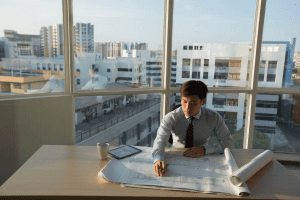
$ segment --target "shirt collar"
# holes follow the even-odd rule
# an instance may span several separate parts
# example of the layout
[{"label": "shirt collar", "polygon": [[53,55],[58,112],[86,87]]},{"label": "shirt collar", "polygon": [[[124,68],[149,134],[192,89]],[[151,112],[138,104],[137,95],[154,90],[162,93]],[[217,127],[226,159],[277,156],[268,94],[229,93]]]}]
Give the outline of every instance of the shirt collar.
[{"label": "shirt collar", "polygon": [[[198,114],[194,115],[194,117],[198,120],[200,118],[201,112],[201,107],[200,110]],[[185,116],[187,120],[189,117]]]}]

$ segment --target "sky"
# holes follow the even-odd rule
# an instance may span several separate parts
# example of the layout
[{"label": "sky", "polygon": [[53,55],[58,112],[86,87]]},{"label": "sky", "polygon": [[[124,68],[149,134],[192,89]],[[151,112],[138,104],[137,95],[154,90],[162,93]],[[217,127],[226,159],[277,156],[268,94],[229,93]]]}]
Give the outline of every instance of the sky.
[{"label": "sky", "polygon": [[[252,43],[256,2],[256,0],[212,0],[208,1],[198,0],[175,0],[174,6],[173,29],[173,50],[184,44],[201,43]],[[163,37],[163,24],[164,0],[73,0],[73,22],[90,23],[94,25],[94,42],[146,42],[150,50],[162,49]],[[62,4],[61,0],[1,0],[0,15],[0,37],[4,37],[4,29],[16,30],[20,34],[34,34],[39,35],[41,26],[48,26],[57,23],[62,23]],[[296,37],[296,51],[300,51],[300,22],[299,18],[300,0],[268,0],[266,8],[263,38],[263,41],[289,41],[290,38]]]}]

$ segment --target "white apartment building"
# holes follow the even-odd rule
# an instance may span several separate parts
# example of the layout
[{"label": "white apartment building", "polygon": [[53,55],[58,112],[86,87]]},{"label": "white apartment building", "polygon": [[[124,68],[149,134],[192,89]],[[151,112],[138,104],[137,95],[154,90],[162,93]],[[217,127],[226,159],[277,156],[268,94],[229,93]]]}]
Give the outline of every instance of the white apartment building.
[{"label": "white apartment building", "polygon": [[76,23],[73,27],[73,43],[75,55],[78,53],[94,53],[94,25],[93,25],[90,23]]},{"label": "white apartment building", "polygon": [[54,24],[47,27],[45,26],[41,27],[40,33],[41,51],[42,55],[45,57],[55,57],[62,56],[63,54],[63,28],[62,24]]},{"label": "white apartment building", "polygon": [[23,34],[19,34],[15,31],[11,30],[4,30],[4,36],[11,42],[15,42],[17,45],[17,50],[18,56],[42,56],[40,50],[40,35],[33,35]]},{"label": "white apartment building", "polygon": [[[177,50],[177,65],[176,84],[180,85],[189,80],[201,80],[209,87],[225,87],[229,86],[238,87],[244,87],[248,85],[250,61],[251,59],[251,46],[248,44],[215,44],[209,43],[207,44],[196,44],[182,45],[182,48]],[[258,87],[271,87],[282,88],[284,79],[287,44],[267,43],[269,44],[262,44],[261,59],[260,64],[258,82]],[[223,94],[225,93],[216,94],[208,93],[206,107],[218,111],[225,119],[229,118],[237,120],[237,130],[244,127],[244,121],[246,109],[246,98],[245,94]],[[277,114],[279,95],[262,94],[258,94],[257,99],[255,122],[255,129],[268,134],[271,138],[275,133],[276,124],[275,117]],[[176,104],[180,104],[180,98],[177,98]]]},{"label": "white apartment building", "polygon": [[108,83],[115,82],[123,83],[142,84],[146,84],[145,60],[141,58],[126,58],[118,57],[114,59],[111,59],[97,60],[93,66],[92,70],[96,73],[98,74],[98,73],[108,78]]}]

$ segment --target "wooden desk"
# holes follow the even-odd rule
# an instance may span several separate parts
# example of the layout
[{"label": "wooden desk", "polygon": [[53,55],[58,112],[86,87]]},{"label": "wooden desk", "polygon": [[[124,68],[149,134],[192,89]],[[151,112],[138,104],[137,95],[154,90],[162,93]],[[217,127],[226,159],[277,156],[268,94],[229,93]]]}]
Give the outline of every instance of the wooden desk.
[{"label": "wooden desk", "polygon": [[[182,197],[231,198],[241,198],[236,196],[173,191],[147,189],[124,187],[116,183],[109,183],[101,180],[98,176],[98,172],[106,165],[110,158],[106,161],[100,161],[98,157],[97,146],[44,145],[15,173],[0,187],[0,196],[5,196],[10,195],[14,196],[25,195],[33,196],[37,195],[42,196],[48,195],[53,196],[69,195],[84,196],[115,196],[120,198],[129,196],[150,197]],[[274,160],[261,170],[247,182],[252,197],[256,198],[281,199],[300,198],[300,180],[274,159]],[[234,149],[233,154],[239,168],[263,151],[261,150],[242,150]]]}]

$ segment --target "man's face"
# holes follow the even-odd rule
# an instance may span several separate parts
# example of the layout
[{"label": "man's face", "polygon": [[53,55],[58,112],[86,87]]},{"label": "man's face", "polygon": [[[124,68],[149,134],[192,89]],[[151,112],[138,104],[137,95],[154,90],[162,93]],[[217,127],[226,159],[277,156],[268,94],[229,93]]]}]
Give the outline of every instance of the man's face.
[{"label": "man's face", "polygon": [[194,95],[190,95],[192,96],[184,97],[182,95],[181,99],[181,103],[184,114],[189,117],[189,116],[193,116],[197,114],[200,110],[201,106],[205,104],[206,102],[206,98],[201,101],[198,96]]}]

